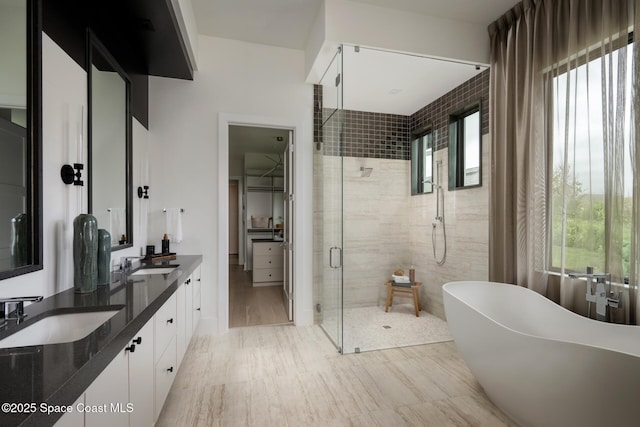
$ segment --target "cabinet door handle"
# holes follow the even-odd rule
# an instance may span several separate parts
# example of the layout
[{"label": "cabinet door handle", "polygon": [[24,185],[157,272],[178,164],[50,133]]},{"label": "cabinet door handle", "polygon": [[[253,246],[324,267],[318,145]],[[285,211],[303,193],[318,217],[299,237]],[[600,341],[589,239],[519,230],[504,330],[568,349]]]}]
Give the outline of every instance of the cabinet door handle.
[{"label": "cabinet door handle", "polygon": [[198,308],[195,310],[200,311],[201,311],[201,308]]},{"label": "cabinet door handle", "polygon": [[171,318],[167,320],[167,324],[172,324],[173,322],[173,318]]},{"label": "cabinet door handle", "polygon": [[168,368],[167,371],[168,372],[173,372],[174,368],[172,366]]},{"label": "cabinet door handle", "polygon": [[132,341],[134,343],[140,345],[142,341],[142,339],[140,336],[138,337]]},{"label": "cabinet door handle", "polygon": [[135,352],[135,344],[131,344],[131,345],[125,348],[125,351],[129,351],[131,353]]}]

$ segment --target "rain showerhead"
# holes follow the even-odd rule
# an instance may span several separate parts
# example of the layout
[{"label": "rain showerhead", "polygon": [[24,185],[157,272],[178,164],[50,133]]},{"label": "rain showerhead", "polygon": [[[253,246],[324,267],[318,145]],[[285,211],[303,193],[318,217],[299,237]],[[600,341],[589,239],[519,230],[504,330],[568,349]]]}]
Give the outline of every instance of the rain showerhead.
[{"label": "rain showerhead", "polygon": [[370,168],[360,167],[361,175],[361,177],[368,177],[371,175],[373,168]]}]

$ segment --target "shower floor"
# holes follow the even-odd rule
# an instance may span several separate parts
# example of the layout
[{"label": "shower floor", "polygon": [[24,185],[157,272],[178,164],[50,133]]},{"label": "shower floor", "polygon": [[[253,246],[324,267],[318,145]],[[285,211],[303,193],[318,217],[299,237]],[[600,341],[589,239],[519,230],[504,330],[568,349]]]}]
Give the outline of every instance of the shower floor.
[{"label": "shower floor", "polygon": [[[394,304],[386,314],[383,307],[368,307],[345,309],[343,330],[344,336],[344,353],[354,353],[357,347],[360,351],[368,351],[450,341],[454,340],[450,334],[447,323],[441,319],[422,310],[419,317],[415,316],[413,304]],[[328,331],[335,331],[337,327],[335,319],[325,320],[323,327]]]}]

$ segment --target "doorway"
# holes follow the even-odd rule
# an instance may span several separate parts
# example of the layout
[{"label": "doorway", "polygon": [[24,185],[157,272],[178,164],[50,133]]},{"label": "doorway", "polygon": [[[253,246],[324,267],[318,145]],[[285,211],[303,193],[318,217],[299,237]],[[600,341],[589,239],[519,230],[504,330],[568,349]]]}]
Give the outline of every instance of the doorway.
[{"label": "doorway", "polygon": [[[229,246],[228,315],[229,327],[287,324],[293,321],[293,284],[292,242],[293,214],[293,160],[292,156],[293,132],[287,129],[258,126],[234,125],[228,125],[229,142],[229,176],[234,178],[229,180]],[[232,255],[235,249],[237,257]]]}]

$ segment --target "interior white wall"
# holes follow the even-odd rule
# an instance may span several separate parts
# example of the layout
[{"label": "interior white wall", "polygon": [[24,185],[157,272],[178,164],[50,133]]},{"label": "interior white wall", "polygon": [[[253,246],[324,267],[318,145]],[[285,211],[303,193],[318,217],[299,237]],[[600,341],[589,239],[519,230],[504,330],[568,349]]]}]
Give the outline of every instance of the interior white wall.
[{"label": "interior white wall", "polygon": [[[228,262],[226,255],[228,234],[226,228],[219,234],[219,227],[223,227],[229,212],[220,203],[228,203],[228,146],[222,147],[220,133],[225,133],[228,142],[228,129],[218,128],[221,117],[228,122],[258,124],[271,121],[273,125],[296,126],[300,142],[296,148],[300,179],[296,181],[298,206],[305,212],[311,212],[312,177],[312,124],[313,86],[305,84],[304,51],[293,50],[205,36],[199,36],[199,68],[191,82],[150,76],[150,153],[152,189],[150,220],[150,239],[161,239],[164,227],[161,209],[165,207],[180,207],[185,209],[183,220],[184,242],[171,245],[180,254],[203,254],[202,327],[211,331],[224,330],[228,315],[220,312],[220,295],[227,286]],[[297,249],[303,257],[297,267],[303,291],[296,298],[307,302],[305,309],[296,314],[296,324],[312,323],[311,306],[311,217],[299,219],[298,230],[301,244]]]},{"label": "interior white wall", "polygon": [[[87,73],[51,39],[43,32],[42,39],[42,109],[43,113],[42,134],[43,164],[42,171],[43,193],[43,270],[4,280],[0,284],[0,297],[35,295],[49,296],[73,287],[72,251],[73,219],[80,213],[87,211],[88,182],[82,187],[64,184],[60,177],[61,165],[78,162],[77,145],[81,127],[83,131],[83,164],[87,163]],[[134,186],[139,177],[141,166],[145,161],[147,130],[134,119],[133,132],[133,155]],[[137,225],[134,219],[134,247],[112,253],[112,261],[122,256],[139,254],[146,238],[146,226]],[[140,202],[136,197],[133,204],[134,218],[140,218]],[[86,183],[86,173],[83,177]]]},{"label": "interior white wall", "polygon": [[[347,0],[326,0],[323,8],[319,13],[306,44],[306,73],[309,82],[318,82],[337,46],[342,43],[373,47],[400,52],[408,52],[438,58],[454,59],[475,64],[488,64],[490,49],[486,26],[472,23],[436,17],[424,14],[393,9]],[[322,43],[318,43],[320,37],[324,39]]]}]

